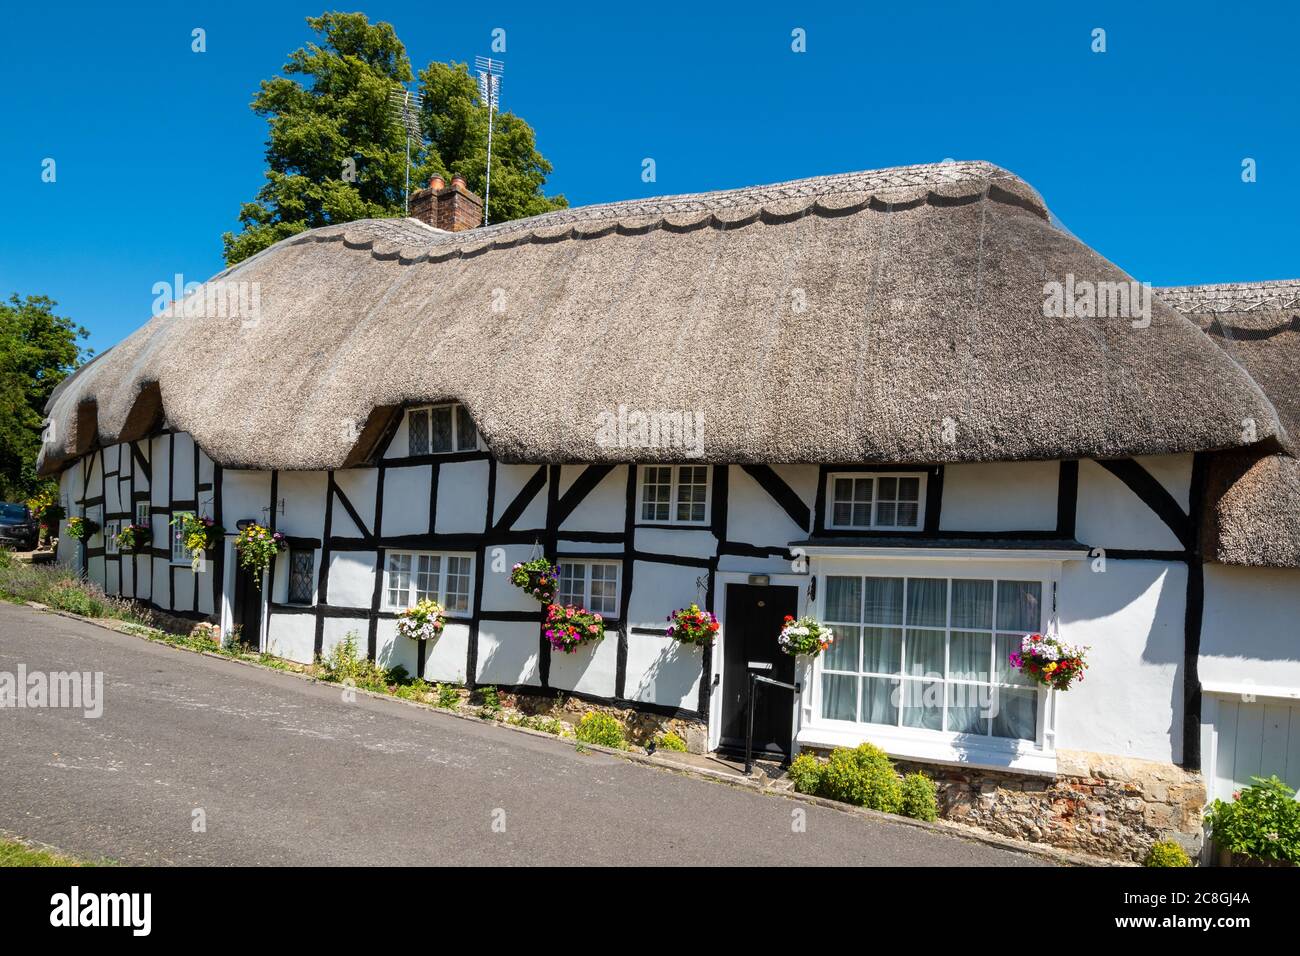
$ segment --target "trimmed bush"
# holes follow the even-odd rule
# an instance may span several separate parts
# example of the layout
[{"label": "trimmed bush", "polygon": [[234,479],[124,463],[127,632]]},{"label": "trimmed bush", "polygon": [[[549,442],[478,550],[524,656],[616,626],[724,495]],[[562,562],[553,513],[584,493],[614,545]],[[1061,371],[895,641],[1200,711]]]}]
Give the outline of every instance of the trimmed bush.
[{"label": "trimmed bush", "polygon": [[607,714],[591,711],[584,716],[576,728],[575,735],[579,741],[619,749],[626,749],[626,741],[623,728],[619,721]]},{"label": "trimmed bush", "polygon": [[852,750],[838,748],[833,751],[828,762],[821,770],[821,795],[834,799],[885,812],[898,813],[902,806],[902,784],[887,755],[872,744],[864,743]]},{"label": "trimmed bush", "polygon": [[937,819],[938,813],[936,791],[933,781],[921,772],[915,772],[905,776],[902,781],[902,796],[901,811],[902,815],[924,821],[933,821]]},{"label": "trimmed bush", "polygon": [[678,735],[675,732],[667,731],[656,738],[655,743],[656,749],[661,750],[675,752],[687,752],[687,746],[685,741]]},{"label": "trimmed bush", "polygon": [[1192,867],[1192,862],[1182,847],[1172,840],[1162,840],[1153,844],[1145,857],[1144,865],[1148,867]]},{"label": "trimmed bush", "polygon": [[821,789],[822,765],[816,756],[810,752],[801,752],[791,763],[787,773],[793,784],[795,790],[800,793],[812,795],[818,794]]}]

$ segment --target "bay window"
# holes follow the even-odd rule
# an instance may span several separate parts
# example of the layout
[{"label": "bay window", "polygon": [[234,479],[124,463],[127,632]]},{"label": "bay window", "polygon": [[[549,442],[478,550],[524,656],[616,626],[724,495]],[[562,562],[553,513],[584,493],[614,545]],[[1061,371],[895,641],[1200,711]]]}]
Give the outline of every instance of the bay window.
[{"label": "bay window", "polygon": [[1031,742],[1039,740],[1039,688],[1009,665],[1008,657],[1026,633],[1043,631],[1046,580],[830,574],[825,577],[824,619],[834,632],[834,642],[820,659],[820,718],[828,720]]}]

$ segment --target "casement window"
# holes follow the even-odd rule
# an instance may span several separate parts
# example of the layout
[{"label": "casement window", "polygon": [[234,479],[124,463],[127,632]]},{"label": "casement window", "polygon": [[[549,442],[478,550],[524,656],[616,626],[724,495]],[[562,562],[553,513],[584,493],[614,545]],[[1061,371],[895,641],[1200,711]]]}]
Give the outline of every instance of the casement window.
[{"label": "casement window", "polygon": [[147,528],[152,528],[150,502],[146,500],[136,501],[135,508],[135,524]]},{"label": "casement window", "polygon": [[639,514],[641,522],[691,525],[705,525],[709,519],[710,489],[710,466],[699,465],[643,466],[640,470],[640,491]]},{"label": "casement window", "polygon": [[926,478],[925,473],[834,473],[829,476],[829,496],[831,504],[829,526],[834,529],[873,530],[920,530],[924,523],[924,501]]},{"label": "casement window", "polygon": [[289,572],[287,598],[288,604],[309,605],[314,604],[314,581],[315,550],[306,548],[291,548],[289,552]]},{"label": "casement window", "polygon": [[559,561],[559,576],[557,599],[558,603],[579,605],[606,618],[617,618],[619,613],[621,565],[617,562],[609,562],[565,559],[562,555]]},{"label": "casement window", "polygon": [[423,600],[434,600],[442,604],[449,616],[469,616],[471,612],[473,585],[473,557],[466,555],[406,552],[389,552],[385,563],[384,597],[385,608],[389,610],[404,610]]},{"label": "casement window", "polygon": [[[169,524],[168,529],[170,540],[171,563],[191,565],[192,559],[190,553],[185,547],[184,542],[181,538],[177,524]],[[193,516],[194,512],[182,511],[173,511],[170,519],[175,522],[184,516]]]},{"label": "casement window", "polygon": [[832,645],[819,659],[821,719],[1032,742],[1040,740],[1038,688],[1010,665],[1008,657],[1026,634],[1044,629],[1043,599],[1050,581],[926,577],[826,576],[823,617],[835,633]]},{"label": "casement window", "polygon": [[117,539],[117,535],[120,529],[120,522],[117,520],[105,521],[103,530],[105,553],[108,555],[115,555],[119,553],[119,547]]},{"label": "casement window", "polygon": [[444,404],[435,406],[412,409],[408,412],[408,454],[412,456],[450,453],[458,451],[472,451],[478,449],[478,436],[477,429],[467,409],[461,404]]}]

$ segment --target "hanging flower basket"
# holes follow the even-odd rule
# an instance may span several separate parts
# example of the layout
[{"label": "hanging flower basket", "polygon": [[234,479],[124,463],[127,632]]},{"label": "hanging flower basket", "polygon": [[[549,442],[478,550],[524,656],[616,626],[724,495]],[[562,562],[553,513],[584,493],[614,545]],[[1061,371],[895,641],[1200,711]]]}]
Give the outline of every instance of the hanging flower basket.
[{"label": "hanging flower basket", "polygon": [[584,644],[596,642],[604,638],[603,616],[574,605],[549,604],[547,611],[544,634],[553,647],[566,653],[572,653]]},{"label": "hanging flower basket", "polygon": [[554,600],[558,581],[558,568],[545,558],[541,557],[522,563],[514,564],[511,574],[511,583],[541,603],[550,605]]},{"label": "hanging flower basket", "polygon": [[833,633],[830,628],[808,616],[797,619],[786,614],[782,629],[778,637],[778,644],[784,652],[792,656],[804,655],[815,658],[833,643]]},{"label": "hanging flower basket", "polygon": [[68,518],[66,530],[69,537],[84,543],[99,530],[98,524],[87,518],[79,516]]},{"label": "hanging flower basket", "polygon": [[262,576],[269,567],[277,553],[286,549],[287,545],[282,534],[255,523],[250,523],[241,530],[236,538],[234,545],[238,553],[240,566],[252,573],[255,585],[260,589]]},{"label": "hanging flower basket", "polygon": [[147,525],[131,524],[124,527],[118,534],[116,539],[120,550],[132,553],[141,553],[147,549],[151,540],[151,530]]},{"label": "hanging flower basket", "polygon": [[1010,652],[1009,664],[1039,684],[1063,691],[1069,689],[1075,681],[1083,679],[1083,671],[1088,667],[1085,657],[1090,648],[1065,644],[1056,637],[1034,633],[1023,636],[1019,650]]},{"label": "hanging flower basket", "polygon": [[702,610],[693,602],[689,607],[675,610],[669,618],[668,636],[680,642],[702,646],[710,646],[719,628],[718,620],[712,612]]},{"label": "hanging flower basket", "polygon": [[43,492],[28,500],[27,504],[34,520],[39,523],[39,530],[41,535],[47,534],[53,529],[57,529],[58,522],[65,517],[65,510],[54,498],[49,492]]},{"label": "hanging flower basket", "polygon": [[214,523],[212,519],[187,513],[173,518],[170,524],[176,528],[176,536],[183,544],[184,549],[192,556],[192,569],[197,573],[204,554],[216,545],[224,536],[224,529]]},{"label": "hanging flower basket", "polygon": [[444,606],[435,601],[426,599],[400,613],[397,620],[397,630],[401,636],[415,640],[437,639],[441,635],[446,624],[445,611]]}]

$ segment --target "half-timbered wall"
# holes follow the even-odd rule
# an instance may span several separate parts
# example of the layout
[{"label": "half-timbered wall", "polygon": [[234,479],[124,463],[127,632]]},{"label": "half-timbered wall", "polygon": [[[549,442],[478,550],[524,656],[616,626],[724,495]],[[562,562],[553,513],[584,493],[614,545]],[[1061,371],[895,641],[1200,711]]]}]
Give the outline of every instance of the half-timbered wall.
[{"label": "half-timbered wall", "polygon": [[[792,563],[791,543],[826,534],[827,466],[716,466],[709,469],[709,520],[701,526],[659,525],[638,520],[636,466],[503,465],[485,451],[410,456],[403,419],[374,466],[310,473],[243,471],[215,466],[185,433],[166,433],[97,450],[63,472],[60,489],[69,513],[128,523],[145,502],[154,537],[148,554],[107,554],[102,531],[83,547],[61,538],[59,557],[115,593],[184,615],[229,619],[233,553],[228,543],[196,574],[187,561],[171,561],[169,520],[177,511],[194,510],[217,519],[231,537],[242,518],[267,523],[313,554],[312,604],[289,604],[288,557],[280,556],[266,585],[262,646],[272,653],[305,663],[351,633],[366,654],[429,679],[565,692],[677,714],[707,717],[720,668],[713,650],[679,645],[664,636],[666,614],[692,601],[720,605],[719,575],[792,575],[811,585],[818,567]],[[1092,646],[1090,677],[1059,700],[1057,746],[1195,764],[1199,759],[1199,671],[1284,676],[1289,684],[1300,684],[1295,644],[1232,630],[1231,620],[1248,605],[1276,606],[1274,580],[1292,573],[1213,568],[1207,607],[1195,525],[1203,467],[1200,457],[1181,455],[1108,462],[1034,462],[954,465],[927,469],[925,527],[898,540],[921,548],[930,540],[981,542],[1032,536],[1075,539],[1094,550],[1088,559],[1063,562],[1057,608],[1063,638]],[[607,639],[570,656],[552,651],[541,632],[539,606],[508,583],[510,567],[541,552],[562,559],[602,558],[621,562],[619,611],[607,624]],[[382,568],[394,549],[469,555],[473,566],[471,607],[425,647],[397,637],[396,611],[384,608]],[[1242,659],[1267,662],[1253,671]]]}]

